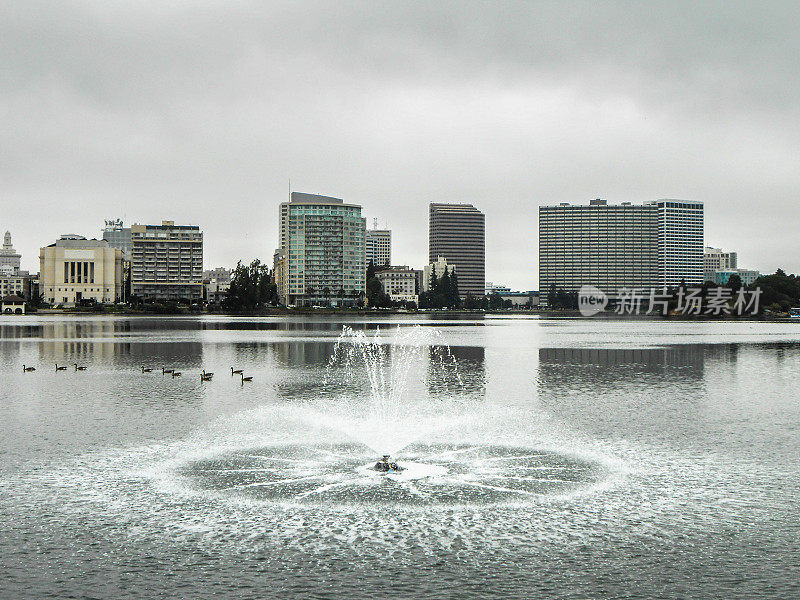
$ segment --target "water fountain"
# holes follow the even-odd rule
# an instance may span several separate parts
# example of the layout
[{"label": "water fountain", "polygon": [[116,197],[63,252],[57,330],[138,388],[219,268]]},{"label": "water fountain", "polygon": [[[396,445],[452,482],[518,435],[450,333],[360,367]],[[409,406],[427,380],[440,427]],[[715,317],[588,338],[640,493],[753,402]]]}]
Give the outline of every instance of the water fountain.
[{"label": "water fountain", "polygon": [[[483,441],[470,441],[463,434],[487,419],[483,398],[463,382],[456,359],[436,329],[413,326],[386,332],[376,330],[372,335],[346,327],[338,338],[323,378],[304,401],[281,407],[281,417],[296,428],[294,441],[231,452],[187,464],[178,472],[193,489],[241,498],[298,503],[373,503],[413,504],[517,502],[547,494],[565,492],[600,481],[602,469],[596,463],[540,448]],[[303,441],[302,428],[315,432]]]}]

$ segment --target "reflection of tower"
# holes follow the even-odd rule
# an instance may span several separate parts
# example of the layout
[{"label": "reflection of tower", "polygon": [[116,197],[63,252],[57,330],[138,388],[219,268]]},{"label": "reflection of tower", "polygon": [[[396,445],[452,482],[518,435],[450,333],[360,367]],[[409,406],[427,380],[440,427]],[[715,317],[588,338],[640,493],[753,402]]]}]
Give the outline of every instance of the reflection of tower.
[{"label": "reflection of tower", "polygon": [[543,348],[539,349],[539,381],[540,391],[561,391],[587,388],[614,387],[642,379],[652,380],[653,376],[666,380],[673,378],[682,382],[695,384],[702,380],[705,356],[703,345],[677,345],[664,348],[644,349]]},{"label": "reflection of tower", "polygon": [[334,351],[335,344],[331,342],[309,341],[289,341],[285,342],[274,342],[270,344],[271,350],[277,361],[288,367],[322,366],[328,363]]},{"label": "reflection of tower", "polygon": [[465,392],[472,394],[484,395],[486,390],[485,349],[481,346],[430,346],[428,354],[428,373],[427,380],[428,394],[433,395],[450,392],[461,394]]}]

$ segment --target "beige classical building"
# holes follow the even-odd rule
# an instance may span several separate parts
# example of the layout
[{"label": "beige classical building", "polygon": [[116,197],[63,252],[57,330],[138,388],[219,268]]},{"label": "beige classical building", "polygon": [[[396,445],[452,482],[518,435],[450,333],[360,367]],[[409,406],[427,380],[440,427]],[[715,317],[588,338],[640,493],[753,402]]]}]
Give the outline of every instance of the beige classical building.
[{"label": "beige classical building", "polygon": [[384,292],[389,295],[392,302],[419,302],[419,282],[421,279],[421,271],[411,269],[407,266],[393,266],[376,271],[375,276],[382,284]]},{"label": "beige classical building", "polygon": [[110,247],[107,241],[94,239],[90,240],[78,235],[64,235],[55,243],[40,249],[40,293],[46,302],[53,304],[73,305],[82,300],[93,300],[99,303],[114,303],[121,299],[123,287],[123,255],[121,250]]}]

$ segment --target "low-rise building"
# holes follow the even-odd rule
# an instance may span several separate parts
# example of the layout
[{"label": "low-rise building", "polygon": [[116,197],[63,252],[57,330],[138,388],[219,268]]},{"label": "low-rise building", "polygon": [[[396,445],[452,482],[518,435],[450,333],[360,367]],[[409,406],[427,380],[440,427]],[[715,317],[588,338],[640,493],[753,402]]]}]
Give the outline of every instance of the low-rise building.
[{"label": "low-rise building", "polygon": [[709,247],[705,247],[703,255],[704,275],[704,281],[715,281],[715,272],[720,271],[733,270],[737,269],[737,252],[726,252],[719,248]]},{"label": "low-rise building", "polygon": [[219,303],[226,297],[230,287],[232,272],[224,267],[219,267],[214,269],[204,271],[203,281],[204,287],[204,297],[205,301],[211,304]]},{"label": "low-rise building", "polygon": [[527,308],[535,308],[539,306],[539,291],[514,292],[510,292],[498,293],[503,303],[510,302],[512,307]]},{"label": "low-rise building", "polygon": [[433,278],[440,279],[446,270],[450,273],[456,272],[456,268],[455,265],[448,265],[447,259],[439,255],[436,260],[423,268],[422,283],[422,291],[427,292],[431,290]]},{"label": "low-rise building", "polygon": [[32,279],[29,273],[25,271],[15,271],[6,265],[0,268],[0,297],[15,295],[20,296],[27,300],[31,300],[31,283]]},{"label": "low-rise building", "polygon": [[412,269],[407,266],[394,266],[377,270],[375,274],[376,278],[381,282],[384,292],[389,295],[392,302],[412,302],[418,305],[419,299],[419,288],[418,284],[420,271]]},{"label": "low-rise building", "polygon": [[71,306],[85,300],[91,300],[101,303],[113,303],[121,300],[123,286],[123,256],[121,250],[110,247],[107,241],[94,239],[89,240],[82,236],[71,234],[62,236],[56,243],[40,249],[40,264],[39,291],[47,303]]},{"label": "low-rise building", "polygon": [[496,284],[492,282],[486,282],[484,293],[487,296],[493,293],[502,294],[511,292],[510,287],[500,284]]},{"label": "low-rise building", "polygon": [[743,285],[752,285],[761,275],[759,271],[744,269],[723,269],[715,271],[713,277],[709,280],[718,285],[724,286],[728,284],[731,276],[738,275]]},{"label": "low-rise building", "polygon": [[25,314],[26,310],[26,302],[24,298],[18,295],[8,295],[0,298],[0,313],[5,314]]}]

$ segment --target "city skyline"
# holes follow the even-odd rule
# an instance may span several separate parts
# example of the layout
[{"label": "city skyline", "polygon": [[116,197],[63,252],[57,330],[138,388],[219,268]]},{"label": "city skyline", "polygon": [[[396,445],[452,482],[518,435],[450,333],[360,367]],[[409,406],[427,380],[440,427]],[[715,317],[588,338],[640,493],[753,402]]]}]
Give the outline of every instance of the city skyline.
[{"label": "city skyline", "polygon": [[680,198],[705,204],[706,244],[737,249],[742,262],[763,272],[800,271],[794,199],[800,180],[795,158],[800,152],[797,56],[800,42],[792,31],[800,11],[793,3],[631,5],[623,3],[593,4],[578,12],[566,4],[449,4],[398,6],[359,3],[250,6],[68,3],[51,6],[30,3],[0,6],[0,50],[7,68],[0,86],[0,125],[4,132],[0,178],[3,185],[0,230],[11,230],[25,270],[36,271],[39,246],[68,232],[100,238],[103,218],[148,223],[169,219],[199,225],[210,241],[205,266],[230,265],[258,257],[270,263],[277,226],[275,207],[288,196],[287,187],[341,197],[364,207],[364,217],[386,220],[393,232],[393,262],[421,266],[427,261],[427,209],[429,202],[470,203],[486,213],[486,277],[519,290],[537,287],[537,206],[602,198],[614,203]]}]

